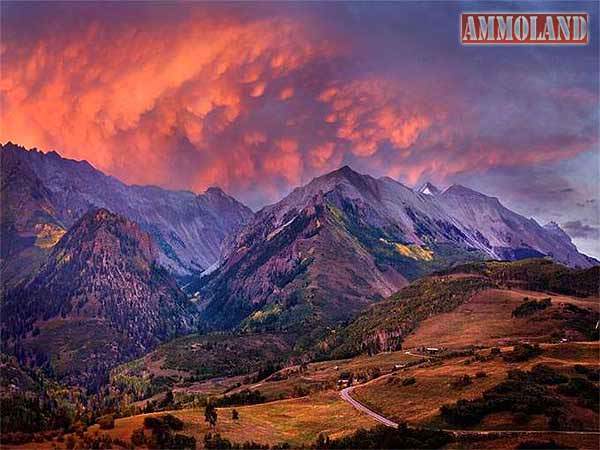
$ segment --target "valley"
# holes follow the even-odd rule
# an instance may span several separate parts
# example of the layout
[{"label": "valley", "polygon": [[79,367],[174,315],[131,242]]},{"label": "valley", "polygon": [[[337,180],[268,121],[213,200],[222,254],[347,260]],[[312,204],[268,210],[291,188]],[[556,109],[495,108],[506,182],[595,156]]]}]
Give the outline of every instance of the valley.
[{"label": "valley", "polygon": [[[373,428],[378,422],[352,405],[341,392],[394,423],[407,423],[410,427],[444,429],[454,436],[446,448],[514,448],[518,443],[528,440],[574,445],[578,448],[593,448],[599,436],[597,406],[582,406],[576,394],[561,388],[570,379],[589,378],[597,388],[599,368],[597,357],[600,347],[597,340],[591,341],[581,333],[588,325],[582,312],[573,317],[571,308],[581,308],[597,320],[600,304],[599,297],[576,297],[529,290],[488,287],[471,294],[461,305],[423,320],[406,337],[400,350],[360,354],[351,358],[289,364],[261,375],[251,368],[252,349],[257,340],[269,343],[269,336],[253,335],[227,338],[185,337],[160,346],[154,358],[151,354],[135,363],[126,364],[113,373],[113,381],[124,375],[156,380],[170,378],[163,393],[150,397],[159,406],[165,392],[173,392],[173,402],[159,407],[162,411],[117,418],[113,429],[103,430],[91,425],[85,433],[106,435],[116,442],[128,442],[133,431],[142,427],[146,417],[172,414],[183,421],[183,433],[195,437],[201,448],[205,434],[214,431],[231,442],[252,442],[271,445],[286,442],[293,447],[314,445],[320,433],[333,439],[352,435],[358,428]],[[545,385],[544,389],[560,389],[561,394],[553,395],[560,421],[542,413],[511,410],[489,413],[474,425],[457,426],[443,417],[441,407],[465,400],[473,401],[520,373],[540,371],[542,366],[551,376],[567,377],[556,384]],[[214,377],[208,372],[197,381],[188,375],[197,373],[195,368],[173,364],[181,359],[178,348],[196,351],[186,364],[199,360],[226,373],[221,362],[206,359],[215,349],[209,343],[224,345],[217,354],[231,357],[233,363],[249,364],[251,374]],[[236,399],[231,406],[217,406],[217,426],[212,428],[204,421],[205,401],[221,402],[227,398]],[[270,340],[274,352],[263,346],[255,361],[278,361],[279,352],[289,350],[282,341]],[[513,312],[523,310],[522,305],[549,297],[552,305],[520,317]],[[521,347],[533,347],[537,342],[540,350],[519,358],[511,357]],[[257,404],[244,405],[249,392],[259,394]],[[452,277],[464,282],[472,277],[466,274]],[[240,418],[231,419],[234,408]],[[146,407],[148,402],[140,402],[137,407]],[[246,350],[234,356],[240,347]],[[552,334],[558,328],[563,334]],[[27,445],[14,448],[32,448]]]}]

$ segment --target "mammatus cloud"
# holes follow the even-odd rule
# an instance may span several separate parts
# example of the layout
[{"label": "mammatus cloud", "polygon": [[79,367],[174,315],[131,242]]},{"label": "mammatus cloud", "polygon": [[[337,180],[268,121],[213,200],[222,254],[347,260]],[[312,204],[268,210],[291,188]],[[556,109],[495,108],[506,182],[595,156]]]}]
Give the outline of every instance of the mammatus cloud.
[{"label": "mammatus cloud", "polygon": [[[55,25],[24,33],[5,33],[0,51],[3,65],[0,86],[0,139],[46,150],[55,149],[64,156],[88,160],[101,169],[130,182],[201,191],[216,184],[255,207],[275,200],[298,184],[347,162],[374,175],[388,175],[413,185],[426,178],[441,182],[457,175],[482,172],[495,167],[523,167],[572,157],[597,144],[597,87],[576,81],[549,79],[534,65],[527,77],[517,72],[489,74],[474,61],[464,67],[417,44],[418,36],[396,34],[401,52],[391,63],[380,63],[378,54],[389,44],[389,35],[331,27],[317,14],[245,14],[233,8],[195,6],[184,16],[155,21],[143,15],[114,20],[85,16],[75,25],[60,27],[61,17],[55,14],[45,21]],[[340,12],[335,20],[346,20]]]}]

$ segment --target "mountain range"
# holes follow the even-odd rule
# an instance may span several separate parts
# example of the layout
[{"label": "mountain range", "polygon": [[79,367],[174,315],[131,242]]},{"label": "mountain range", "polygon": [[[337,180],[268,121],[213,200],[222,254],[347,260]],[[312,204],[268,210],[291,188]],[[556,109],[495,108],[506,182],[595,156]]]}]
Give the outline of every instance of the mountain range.
[{"label": "mountain range", "polygon": [[419,193],[388,177],[376,178],[360,174],[346,166],[298,188],[278,203],[264,208],[228,244],[219,268],[193,286],[201,295],[204,319],[217,327],[237,327],[259,331],[319,329],[314,324],[326,326],[349,319],[370,303],[388,296],[415,278],[463,262],[488,259],[517,259],[546,256],[571,267],[588,267],[595,264],[595,260],[579,253],[565,232],[557,232],[556,225],[548,228],[507,209],[498,200],[459,185],[454,185],[442,192],[429,183]]},{"label": "mountain range", "polygon": [[76,161],[60,157],[56,152],[43,153],[34,149],[30,151],[9,142],[1,147],[2,182],[1,187],[2,209],[1,227],[4,244],[2,250],[2,279],[8,282],[16,281],[39,262],[50,247],[80,218],[91,208],[104,208],[133,220],[152,236],[157,245],[159,263],[179,276],[202,272],[217,261],[222,241],[237,230],[252,217],[252,211],[215,186],[198,195],[188,191],[172,191],[153,186],[130,186],[102,173],[85,161]]},{"label": "mountain range", "polygon": [[370,306],[422,276],[468,262],[497,259],[514,260],[530,257],[548,257],[567,266],[586,268],[599,262],[578,252],[567,234],[555,224],[543,226],[504,207],[499,200],[456,184],[443,191],[429,183],[416,191],[388,177],[376,178],[359,173],[346,166],[315,179],[255,213],[216,187],[200,195],[148,186],[130,186],[100,172],[85,161],[75,161],[10,144],[2,145],[1,221],[2,316],[2,340],[21,363],[47,367],[50,372],[81,385],[97,386],[112,365],[143,354],[169,338],[197,330],[228,330],[285,334],[297,349],[309,348],[337,324],[348,322]]}]

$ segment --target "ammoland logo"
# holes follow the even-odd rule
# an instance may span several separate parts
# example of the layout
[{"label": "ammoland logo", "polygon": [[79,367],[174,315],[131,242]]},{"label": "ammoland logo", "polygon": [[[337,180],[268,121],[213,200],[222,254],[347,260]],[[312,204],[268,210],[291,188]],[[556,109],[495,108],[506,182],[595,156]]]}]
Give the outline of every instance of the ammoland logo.
[{"label": "ammoland logo", "polygon": [[589,29],[589,19],[587,13],[515,13],[488,12],[484,13],[461,13],[461,42],[466,45],[515,44],[541,45],[545,44],[558,45],[584,45],[588,43]]}]

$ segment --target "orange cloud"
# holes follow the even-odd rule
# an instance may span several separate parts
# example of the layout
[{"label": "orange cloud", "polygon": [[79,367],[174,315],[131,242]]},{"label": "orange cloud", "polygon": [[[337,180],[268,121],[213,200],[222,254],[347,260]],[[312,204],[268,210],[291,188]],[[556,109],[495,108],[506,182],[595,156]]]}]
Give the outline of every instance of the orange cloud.
[{"label": "orange cloud", "polygon": [[263,167],[268,174],[283,176],[292,186],[300,183],[303,170],[302,156],[298,150],[298,142],[289,138],[284,138],[276,142],[278,151],[265,160]]},{"label": "orange cloud", "polygon": [[279,98],[282,100],[286,100],[291,98],[294,94],[294,89],[291,87],[287,87],[283,89],[282,89],[280,93]]},{"label": "orange cloud", "polygon": [[[163,29],[150,27],[134,32],[128,27],[109,28],[106,24],[90,23],[85,29],[68,31],[58,36],[45,35],[27,48],[19,48],[18,43],[5,42],[5,59],[0,86],[2,117],[1,139],[17,141],[25,146],[58,149],[64,156],[89,160],[99,168],[136,183],[154,183],[185,187],[168,181],[171,177],[169,160],[174,156],[178,140],[185,139],[201,154],[208,151],[244,115],[252,112],[246,97],[261,98],[269,81],[284,77],[312,59],[333,50],[312,42],[305,36],[302,24],[286,20],[239,23],[233,20],[217,21],[210,17],[196,16],[172,29],[167,22]],[[221,169],[193,179],[224,185],[231,183],[214,157],[210,162]],[[267,143],[256,134],[250,141]],[[226,164],[228,173],[240,171]],[[128,158],[136,164],[127,164]]]},{"label": "orange cloud", "polygon": [[407,101],[406,95],[392,83],[378,78],[373,78],[354,82],[341,86],[326,89],[319,95],[319,99],[330,107],[330,112],[325,118],[326,123],[338,123],[337,137],[350,141],[352,151],[356,156],[367,157],[374,155],[384,143],[389,142],[395,149],[405,149],[412,146],[417,140],[431,125],[439,111],[433,110],[426,111],[422,104],[416,102],[412,104]]},{"label": "orange cloud", "polygon": [[[593,92],[584,87],[554,88],[530,101],[507,95],[504,86],[490,102],[498,107],[512,101],[501,113],[489,110],[488,101],[480,102],[474,93],[442,71],[418,71],[418,76],[401,70],[377,70],[375,63],[365,69],[354,53],[352,40],[297,15],[238,14],[231,8],[197,6],[186,16],[146,22],[147,18],[109,20],[81,17],[73,27],[38,27],[19,40],[14,33],[3,34],[0,85],[0,139],[46,150],[55,149],[67,157],[89,160],[95,166],[130,183],[151,184],[201,191],[216,184],[255,207],[277,199],[297,184],[348,162],[358,169],[415,183],[426,177],[439,181],[454,175],[504,165],[527,165],[562,159],[587,150],[598,141],[589,124],[598,104]],[[551,127],[534,119],[556,111],[561,113]],[[532,114],[528,108],[546,101]]]}]

